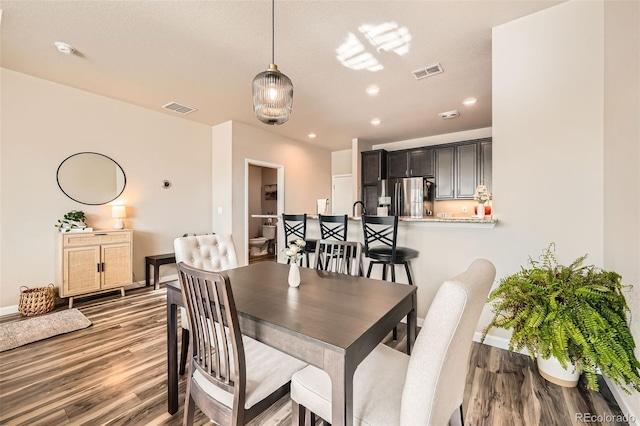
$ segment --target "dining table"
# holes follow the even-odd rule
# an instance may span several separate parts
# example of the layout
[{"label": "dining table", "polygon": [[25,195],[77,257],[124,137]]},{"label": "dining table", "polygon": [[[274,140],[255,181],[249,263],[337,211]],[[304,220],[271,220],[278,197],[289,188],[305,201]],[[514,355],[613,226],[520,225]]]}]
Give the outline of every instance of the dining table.
[{"label": "dining table", "polygon": [[[405,316],[407,324],[407,351],[409,355],[416,336],[416,286],[300,267],[300,287],[289,287],[287,279],[291,265],[275,262],[261,262],[224,271],[229,277],[242,333],[323,370],[330,376],[332,385],[332,426],[353,425],[353,378],[356,368]],[[184,306],[180,283],[176,281],[167,284],[167,312],[168,412],[173,415],[178,409],[178,343],[177,306]],[[293,413],[295,422],[298,413]]]}]

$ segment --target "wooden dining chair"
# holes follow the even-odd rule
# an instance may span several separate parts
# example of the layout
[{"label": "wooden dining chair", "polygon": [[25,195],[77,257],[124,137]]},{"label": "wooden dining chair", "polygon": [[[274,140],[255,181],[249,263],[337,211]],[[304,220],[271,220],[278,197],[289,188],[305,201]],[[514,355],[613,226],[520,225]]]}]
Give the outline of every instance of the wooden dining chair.
[{"label": "wooden dining chair", "polygon": [[[174,245],[175,259],[177,263],[183,262],[187,265],[214,272],[234,268],[238,266],[238,262],[233,239],[231,234],[206,234],[202,235],[190,235],[174,239]],[[183,375],[185,371],[189,344],[190,331],[185,308],[181,308],[181,323],[182,329],[181,352],[179,368],[179,374]]]},{"label": "wooden dining chair", "polygon": [[362,246],[359,242],[339,241],[327,239],[322,239],[317,242],[314,258],[314,268],[316,269],[356,276],[361,275],[362,269]]},{"label": "wooden dining chair", "polygon": [[[402,425],[431,426],[463,422],[462,407],[468,361],[474,333],[488,294],[495,277],[495,266],[487,260],[479,259],[473,262],[465,272],[445,282],[440,286],[427,314],[410,356],[382,344],[378,345],[359,365],[353,377],[353,423],[375,426]],[[326,421],[331,421],[331,380],[327,373],[313,366],[309,366],[293,375],[291,385],[292,412],[294,424],[302,425],[308,410]]]},{"label": "wooden dining chair", "polygon": [[229,278],[224,272],[212,272],[191,267],[180,261],[177,267],[192,336],[189,371],[187,382],[183,425],[193,425],[195,405],[214,422],[220,425],[244,425],[289,392],[291,376],[307,365],[303,362],[241,334],[236,307]]}]

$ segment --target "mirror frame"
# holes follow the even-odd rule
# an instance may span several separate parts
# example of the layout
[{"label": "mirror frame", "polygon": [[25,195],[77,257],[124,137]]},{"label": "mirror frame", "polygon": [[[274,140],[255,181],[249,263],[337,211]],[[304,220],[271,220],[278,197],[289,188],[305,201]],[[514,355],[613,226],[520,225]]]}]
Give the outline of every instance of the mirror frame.
[{"label": "mirror frame", "polygon": [[[56,173],[56,180],[59,188],[66,196],[72,200],[85,205],[102,205],[107,204],[113,201],[119,197],[123,193],[126,186],[127,181],[126,174],[123,169],[121,165],[110,157],[106,155],[96,152],[86,151],[76,153],[69,156],[62,161],[58,167]],[[119,168],[122,173],[123,177],[123,183],[122,188],[116,196],[103,202],[97,203],[89,203],[78,200],[67,193],[63,188],[61,184],[59,176],[60,170],[65,163],[67,161],[74,157],[83,154],[92,154],[104,157],[112,162]]]}]

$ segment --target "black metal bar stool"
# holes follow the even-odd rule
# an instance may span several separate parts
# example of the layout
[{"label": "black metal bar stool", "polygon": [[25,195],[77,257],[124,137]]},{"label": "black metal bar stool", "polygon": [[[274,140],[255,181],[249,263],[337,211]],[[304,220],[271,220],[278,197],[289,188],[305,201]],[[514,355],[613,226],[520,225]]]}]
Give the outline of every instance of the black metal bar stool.
[{"label": "black metal bar stool", "polygon": [[[303,252],[306,259],[306,266],[311,267],[309,256],[310,253],[315,253],[316,244],[317,240],[306,240],[306,226],[307,214],[284,214],[282,215],[286,244],[288,245],[298,239],[304,240],[306,244]],[[289,259],[286,263],[290,263]]]},{"label": "black metal bar stool", "polygon": [[[382,279],[387,280],[387,268],[391,268],[391,281],[395,283],[395,265],[400,264],[404,265],[409,285],[414,285],[409,266],[409,260],[415,258],[419,255],[418,251],[410,248],[397,246],[398,224],[398,216],[374,216],[364,215],[362,218],[365,254],[370,260],[367,277],[370,277],[374,264],[381,264],[383,268],[382,273]],[[393,339],[397,341],[397,328],[393,329]]]}]

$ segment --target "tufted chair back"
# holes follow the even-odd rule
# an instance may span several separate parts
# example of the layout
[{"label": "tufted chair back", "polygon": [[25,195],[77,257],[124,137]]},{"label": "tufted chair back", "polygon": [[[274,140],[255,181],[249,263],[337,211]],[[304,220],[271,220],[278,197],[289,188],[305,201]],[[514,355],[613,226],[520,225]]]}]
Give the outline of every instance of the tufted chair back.
[{"label": "tufted chair back", "polygon": [[[238,262],[232,236],[231,234],[207,234],[205,235],[196,235],[176,238],[174,241],[175,258],[177,263],[183,262],[190,266],[208,271],[214,272],[234,268],[238,266]],[[189,326],[185,309],[181,307],[181,323],[183,328],[188,330]]]},{"label": "tufted chair back", "polygon": [[174,250],[177,263],[182,262],[190,266],[208,271],[216,272],[237,267],[238,262],[233,241],[231,234],[216,234],[212,235],[201,235],[176,238],[174,241]]}]

